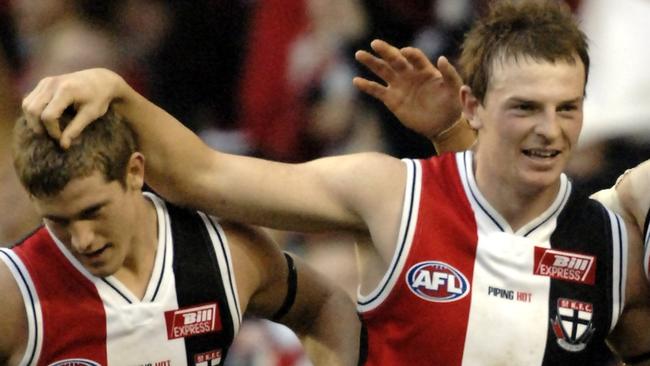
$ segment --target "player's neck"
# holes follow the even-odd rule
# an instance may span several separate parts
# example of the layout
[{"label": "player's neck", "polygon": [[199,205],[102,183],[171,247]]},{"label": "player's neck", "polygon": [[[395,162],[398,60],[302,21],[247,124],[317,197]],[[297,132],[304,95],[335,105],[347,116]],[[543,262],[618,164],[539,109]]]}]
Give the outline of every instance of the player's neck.
[{"label": "player's neck", "polygon": [[556,198],[561,184],[559,179],[554,183],[546,187],[536,189],[532,189],[528,186],[515,182],[509,182],[499,177],[484,176],[476,175],[476,182],[480,191],[490,204],[508,223],[514,232],[539,216],[543,213],[552,205]]},{"label": "player's neck", "polygon": [[141,299],[144,295],[148,286],[153,270],[158,244],[158,226],[156,210],[154,204],[150,200],[143,197],[139,210],[140,221],[132,225],[142,228],[135,235],[131,244],[131,251],[126,258],[123,267],[113,275],[136,296]]}]

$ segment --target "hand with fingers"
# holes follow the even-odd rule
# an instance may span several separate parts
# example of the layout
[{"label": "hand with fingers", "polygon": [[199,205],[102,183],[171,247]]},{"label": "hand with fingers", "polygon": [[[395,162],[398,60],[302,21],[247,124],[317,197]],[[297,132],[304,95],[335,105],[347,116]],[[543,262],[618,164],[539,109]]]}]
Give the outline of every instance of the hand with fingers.
[{"label": "hand with fingers", "polygon": [[437,136],[455,123],[461,117],[462,109],[459,92],[463,82],[455,69],[445,57],[441,56],[437,62],[437,67],[432,64],[421,50],[411,47],[399,49],[382,40],[373,40],[370,45],[377,56],[362,50],[355,53],[355,58],[384,81],[385,85],[359,77],[353,78],[353,84],[360,90],[382,101],[388,108],[405,126],[433,140]]},{"label": "hand with fingers", "polygon": [[[117,96],[117,88],[123,81],[120,76],[106,69],[90,69],[68,74],[44,78],[37,85],[23,100],[22,105],[23,114],[29,127],[33,130],[40,133],[46,132],[53,138],[58,140],[62,148],[67,149],[75,137],[89,124],[106,113],[110,105]],[[62,132],[59,120],[66,109],[71,106],[76,110],[75,116]]]}]

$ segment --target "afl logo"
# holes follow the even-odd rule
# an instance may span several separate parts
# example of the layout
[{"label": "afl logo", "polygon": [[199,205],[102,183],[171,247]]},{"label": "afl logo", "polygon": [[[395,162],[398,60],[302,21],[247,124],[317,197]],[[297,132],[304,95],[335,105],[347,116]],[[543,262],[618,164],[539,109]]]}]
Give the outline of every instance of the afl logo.
[{"label": "afl logo", "polygon": [[419,262],[410,268],[407,274],[406,280],[409,287],[414,294],[427,301],[434,302],[452,302],[463,298],[470,292],[470,284],[466,277],[457,269],[443,262],[435,261]]},{"label": "afl logo", "polygon": [[90,360],[84,359],[68,359],[64,360],[58,361],[49,365],[50,366],[101,366],[100,364]]}]

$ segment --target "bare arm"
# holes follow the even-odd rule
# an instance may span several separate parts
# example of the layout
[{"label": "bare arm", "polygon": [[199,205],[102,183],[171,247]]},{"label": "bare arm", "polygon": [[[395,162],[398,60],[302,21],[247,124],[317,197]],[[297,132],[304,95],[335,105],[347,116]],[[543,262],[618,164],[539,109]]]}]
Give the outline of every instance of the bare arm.
[{"label": "bare arm", "polygon": [[440,57],[435,67],[421,50],[411,47],[399,49],[381,40],[375,40],[370,44],[377,56],[365,51],[358,51],[355,56],[357,60],[383,80],[386,85],[358,77],[353,79],[354,85],[360,90],[382,101],[393,114],[407,127],[430,139],[433,143],[438,153],[468,149],[475,142],[475,133],[461,116],[462,108],[459,91],[463,83],[455,69],[445,57]]},{"label": "bare arm", "polygon": [[643,272],[642,262],[643,258],[643,247],[639,231],[633,223],[627,222],[628,238],[628,267],[626,289],[626,302],[624,311],[615,329],[608,339],[610,343],[623,359],[638,356],[650,352],[650,316],[650,288]]},{"label": "bare arm", "polygon": [[615,187],[620,203],[621,208],[626,216],[632,217],[640,230],[643,230],[647,214],[650,207],[650,190],[647,188],[650,187],[650,159],[640,164],[626,173],[625,175],[620,178]]},{"label": "bare arm", "polygon": [[[129,122],[138,135],[140,147],[147,159],[146,179],[150,185],[170,201],[192,206],[221,217],[284,229],[335,229],[370,230],[376,241],[391,245],[397,234],[404,188],[405,166],[398,160],[381,154],[363,154],[323,159],[303,164],[284,164],[226,154],[211,149],[173,117],[138,94],[115,73],[104,69],[94,69],[45,79],[23,100],[23,109],[31,125],[38,126],[41,119],[50,134],[59,139],[64,148],[89,123],[105,113],[110,103]],[[57,119],[68,105],[76,105],[77,115],[61,134]]]},{"label": "bare arm", "polygon": [[[300,338],[311,360],[317,365],[357,365],[360,325],[353,302],[342,289],[332,284],[294,256],[297,275],[297,284],[295,301],[289,311],[278,320],[292,329]],[[288,291],[287,279],[288,271],[287,263],[278,246],[266,235],[258,229],[227,223],[225,227],[233,256],[236,277],[242,304],[247,302],[246,309],[247,314],[263,318],[271,319],[282,306]]]},{"label": "bare arm", "polygon": [[26,344],[26,340],[27,322],[23,300],[17,285],[13,277],[4,263],[0,260],[0,364],[5,365],[18,365],[23,355]]}]

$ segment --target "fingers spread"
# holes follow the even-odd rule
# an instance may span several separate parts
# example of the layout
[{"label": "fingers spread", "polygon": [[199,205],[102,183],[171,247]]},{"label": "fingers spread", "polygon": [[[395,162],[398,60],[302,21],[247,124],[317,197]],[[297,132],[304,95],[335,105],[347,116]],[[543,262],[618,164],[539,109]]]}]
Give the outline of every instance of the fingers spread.
[{"label": "fingers spread", "polygon": [[376,39],[371,42],[371,46],[374,51],[397,73],[409,70],[411,66],[397,48],[384,41]]},{"label": "fingers spread", "polygon": [[82,130],[93,121],[106,113],[106,110],[102,111],[98,111],[92,106],[88,105],[84,105],[77,111],[75,116],[65,128],[60,139],[60,144],[62,148],[67,149],[75,138],[78,137]]},{"label": "fingers spread", "polygon": [[420,49],[412,47],[405,47],[400,50],[401,53],[409,62],[416,70],[421,71],[432,69],[436,69],[435,68],[428,58]]},{"label": "fingers spread", "polygon": [[379,83],[358,77],[354,77],[353,80],[353,84],[361,91],[370,95],[375,98],[385,102],[384,100],[386,93],[387,88]]},{"label": "fingers spread", "polygon": [[395,79],[395,73],[385,61],[381,59],[376,57],[369,53],[365,51],[357,51],[354,58],[365,66],[376,75],[386,82],[389,83]]},{"label": "fingers spread", "polygon": [[462,86],[463,82],[461,77],[453,65],[449,62],[447,58],[443,56],[439,56],[437,64],[439,69],[445,81],[451,85],[458,88]]},{"label": "fingers spread", "polygon": [[60,119],[65,110],[74,103],[74,100],[69,93],[66,92],[65,88],[58,88],[54,93],[47,105],[41,113],[40,116],[40,120],[50,136],[55,139],[60,139],[61,136]]},{"label": "fingers spread", "polygon": [[40,120],[42,112],[47,106],[51,98],[51,94],[46,86],[52,81],[49,77],[39,82],[32,92],[31,92],[23,99],[22,104],[23,115],[27,123],[28,127],[37,133],[43,133],[44,129]]}]

